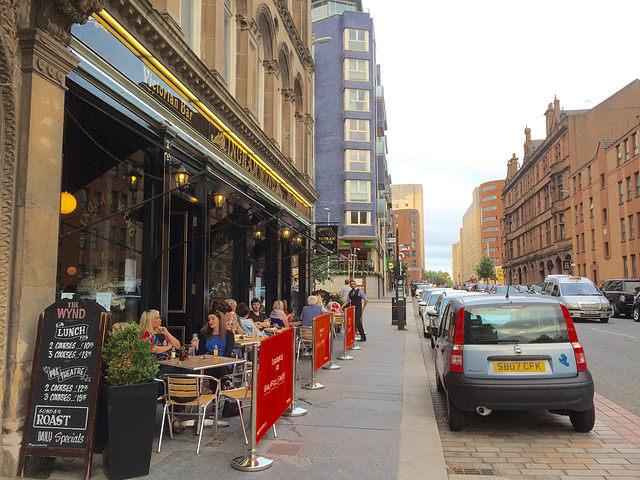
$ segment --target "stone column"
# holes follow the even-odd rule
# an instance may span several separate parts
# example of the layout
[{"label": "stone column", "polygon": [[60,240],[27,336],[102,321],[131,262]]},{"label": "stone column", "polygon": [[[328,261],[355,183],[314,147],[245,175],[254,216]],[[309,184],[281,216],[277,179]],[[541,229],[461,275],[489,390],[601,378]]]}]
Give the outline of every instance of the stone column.
[{"label": "stone column", "polygon": [[37,330],[37,320],[44,308],[55,301],[59,221],[65,88],[65,77],[77,64],[77,58],[66,49],[70,39],[69,30],[74,23],[85,23],[92,13],[103,8],[103,0],[42,0],[32,3],[31,25],[18,32],[20,70],[16,84],[19,91],[19,100],[17,104],[17,122],[18,140],[15,171],[15,192],[12,199],[14,216],[11,226],[12,263],[8,279],[7,324],[4,357],[6,361],[0,408],[2,417],[1,476],[13,477],[16,473]]}]

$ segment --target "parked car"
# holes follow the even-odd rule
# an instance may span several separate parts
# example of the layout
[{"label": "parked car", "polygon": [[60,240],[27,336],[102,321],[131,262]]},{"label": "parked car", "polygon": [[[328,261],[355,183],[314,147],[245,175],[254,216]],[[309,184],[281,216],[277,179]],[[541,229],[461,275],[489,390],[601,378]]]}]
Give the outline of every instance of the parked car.
[{"label": "parked car", "polygon": [[489,290],[488,292],[491,294],[506,295],[508,289],[509,294],[517,294],[521,293],[517,287],[512,285],[508,286],[502,285],[492,285]]},{"label": "parked car", "polygon": [[552,413],[568,415],[575,431],[589,432],[595,424],[594,384],[568,308],[553,298],[530,295],[507,298],[491,295],[452,298],[446,305],[438,331],[434,352],[437,390],[447,396],[447,416],[450,429],[456,431],[463,429],[466,413],[474,411],[483,416],[491,414],[493,410],[548,410]]},{"label": "parked car", "polygon": [[486,295],[486,292],[468,292],[464,290],[454,290],[450,291],[446,291],[439,295],[434,305],[426,308],[426,319],[423,320],[424,336],[431,339],[431,347],[434,348],[435,344],[435,339],[441,319],[441,315],[450,299],[465,296],[470,296],[477,295],[482,296]]},{"label": "parked car", "polygon": [[628,319],[631,315],[633,310],[634,302],[636,295],[640,289],[640,279],[608,279],[602,285],[600,289],[604,295],[609,301],[613,309],[613,317],[618,317],[623,313]]},{"label": "parked car", "polygon": [[425,284],[420,284],[416,286],[415,295],[415,297],[419,299],[425,289],[429,288],[429,286]]},{"label": "parked car", "polygon": [[529,286],[529,292],[535,294],[541,294],[542,292],[542,287],[538,285],[534,284],[533,284]]},{"label": "parked car", "polygon": [[634,321],[639,322],[640,322],[640,295],[637,295],[634,301],[633,310],[632,316],[633,316]]},{"label": "parked car", "polygon": [[439,294],[445,291],[452,291],[453,289],[448,287],[442,288],[433,287],[426,290],[423,293],[422,299],[419,301],[418,305],[419,313],[420,317],[424,322],[426,318],[426,307],[434,305],[437,299]]},{"label": "parked car", "polygon": [[586,277],[563,275],[548,275],[543,283],[542,287],[544,295],[549,295],[556,298],[561,302],[566,305],[573,319],[585,319],[598,320],[603,323],[608,322],[612,312],[611,304],[592,281]]}]

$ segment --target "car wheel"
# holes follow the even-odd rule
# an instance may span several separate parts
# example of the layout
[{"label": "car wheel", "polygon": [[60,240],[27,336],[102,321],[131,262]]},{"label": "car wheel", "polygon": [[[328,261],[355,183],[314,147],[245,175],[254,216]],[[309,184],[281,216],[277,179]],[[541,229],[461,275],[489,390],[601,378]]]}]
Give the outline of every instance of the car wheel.
[{"label": "car wheel", "polygon": [[609,318],[600,318],[600,322],[603,323],[607,323],[609,322]]},{"label": "car wheel", "polygon": [[436,383],[437,391],[441,393],[444,393],[444,388],[441,381],[440,380],[439,376],[436,371]]},{"label": "car wheel", "polygon": [[431,341],[431,348],[434,349],[435,347],[435,343],[433,335],[432,335],[430,339]]},{"label": "car wheel", "polygon": [[427,333],[427,329],[426,329],[424,321],[422,322],[423,324],[423,334],[425,338],[429,338],[431,336]]},{"label": "car wheel", "polygon": [[451,431],[460,431],[464,426],[465,417],[464,416],[464,412],[456,408],[453,404],[448,393],[447,394],[447,417],[449,427]]},{"label": "car wheel", "polygon": [[639,307],[635,306],[633,308],[633,318],[635,322],[640,322],[640,311]]},{"label": "car wheel", "polygon": [[592,430],[594,426],[595,422],[595,408],[593,404],[589,409],[584,411],[574,412],[569,415],[571,423],[576,431],[581,432],[588,432]]}]

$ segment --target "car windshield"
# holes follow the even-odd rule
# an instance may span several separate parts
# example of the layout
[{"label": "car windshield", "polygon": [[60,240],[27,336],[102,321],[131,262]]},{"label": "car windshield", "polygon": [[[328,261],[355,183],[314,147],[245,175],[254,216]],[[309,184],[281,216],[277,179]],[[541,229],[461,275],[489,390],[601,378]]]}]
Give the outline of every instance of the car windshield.
[{"label": "car windshield", "polygon": [[429,298],[428,302],[428,306],[434,306],[439,298],[442,296],[442,293],[433,293]]},{"label": "car windshield", "polygon": [[594,284],[590,283],[563,283],[559,285],[563,296],[578,296],[583,295],[585,296],[600,295],[600,292]]},{"label": "car windshield", "polygon": [[561,343],[569,341],[568,332],[560,304],[538,304],[511,302],[501,305],[473,305],[464,307],[464,343],[472,345],[477,344],[521,343]]},{"label": "car windshield", "polygon": [[634,294],[638,291],[640,290],[640,281],[628,281],[624,282],[624,293],[630,294]]}]

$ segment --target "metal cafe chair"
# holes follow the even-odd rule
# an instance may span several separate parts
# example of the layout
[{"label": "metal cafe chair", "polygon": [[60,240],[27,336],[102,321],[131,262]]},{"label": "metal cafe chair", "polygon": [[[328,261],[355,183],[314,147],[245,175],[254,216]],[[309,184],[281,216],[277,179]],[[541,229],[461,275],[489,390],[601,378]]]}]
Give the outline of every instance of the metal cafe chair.
[{"label": "metal cafe chair", "polygon": [[301,350],[304,348],[306,353],[312,348],[313,338],[313,332],[311,327],[301,327],[298,339],[297,357],[296,361],[300,360],[299,359]]},{"label": "metal cafe chair", "polygon": [[[249,373],[240,372],[238,375],[243,377],[243,381],[246,377],[246,382],[241,386],[221,391],[221,396],[226,398],[229,401],[235,401],[238,406],[240,419],[245,441],[245,444],[249,445],[244,419],[243,410],[246,409],[251,408],[252,395],[251,384],[251,375],[254,373],[250,370]],[[273,427],[274,437],[277,437],[276,427],[274,423]]]},{"label": "metal cafe chair", "polygon": [[[166,383],[166,391],[160,435],[158,446],[158,452],[160,452],[165,422],[167,420],[170,436],[173,440],[172,419],[175,414],[197,417],[196,425],[198,436],[196,454],[199,453],[202,435],[205,424],[207,407],[213,403],[213,411],[214,417],[212,433],[217,439],[218,413],[218,408],[220,389],[220,381],[212,376],[197,374],[167,374],[162,376]],[[202,394],[205,389],[204,380],[209,380],[209,386],[215,385],[215,389],[212,393]],[[174,408],[178,406],[186,407],[184,411],[176,412]]]}]

